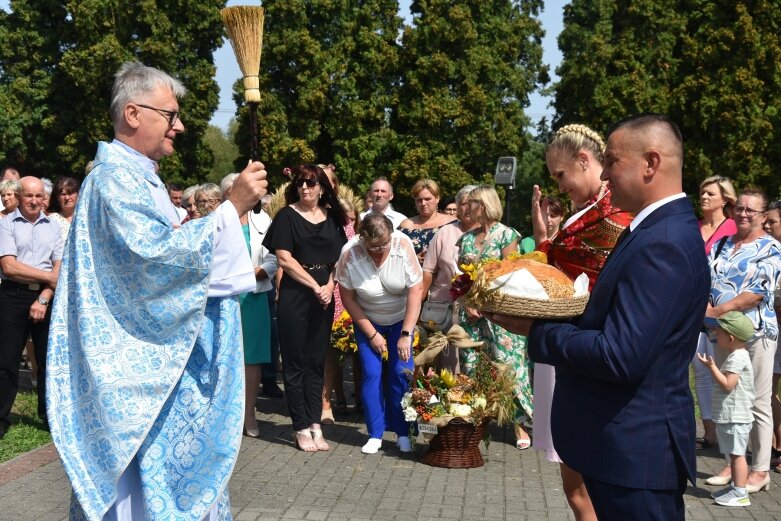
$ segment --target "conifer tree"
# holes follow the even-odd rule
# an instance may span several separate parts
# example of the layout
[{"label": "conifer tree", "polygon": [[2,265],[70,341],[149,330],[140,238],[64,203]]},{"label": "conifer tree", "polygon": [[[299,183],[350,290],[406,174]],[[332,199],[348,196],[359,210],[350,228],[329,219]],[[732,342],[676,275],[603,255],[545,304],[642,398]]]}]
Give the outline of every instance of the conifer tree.
[{"label": "conifer tree", "polygon": [[[387,123],[387,113],[397,84],[398,46],[395,41],[401,25],[397,0],[374,0],[363,2],[320,0],[268,0],[263,4],[266,9],[263,52],[261,61],[260,146],[260,155],[272,173],[301,162],[335,162],[343,182],[354,187],[362,187],[368,178],[386,167],[389,144],[392,140]],[[240,125],[236,135],[237,143],[243,152],[247,150],[247,120],[241,94],[237,89],[234,97],[240,107]],[[272,185],[285,181],[273,176]]]},{"label": "conifer tree", "polygon": [[632,113],[651,111],[669,114],[681,127],[685,144],[684,190],[691,195],[697,194],[700,180],[712,175],[726,175],[737,181],[738,187],[753,184],[766,189],[771,197],[778,197],[781,179],[773,170],[781,153],[781,73],[781,52],[777,32],[781,22],[781,4],[767,0],[747,1],[709,0],[574,0],[565,8],[564,28],[558,40],[564,57],[557,71],[561,79],[555,86],[555,128],[574,122],[585,123],[602,132],[613,122]]},{"label": "conifer tree", "polygon": [[180,79],[191,93],[179,103],[187,132],[177,138],[175,154],[161,162],[161,175],[166,181],[188,184],[204,178],[212,164],[212,155],[202,138],[217,103],[217,89],[212,54],[222,41],[223,28],[218,14],[225,0],[140,0],[136,2],[90,0],[63,2],[44,0],[16,0],[11,2],[12,13],[4,15],[0,48],[0,108],[11,108],[12,117],[0,124],[0,136],[10,144],[3,149],[9,160],[23,163],[28,172],[49,177],[60,175],[83,175],[84,166],[94,156],[97,141],[113,138],[108,110],[113,76],[123,61],[135,60],[160,68]]},{"label": "conifer tree", "polygon": [[529,150],[526,129],[531,122],[524,113],[530,93],[548,81],[547,66],[543,65],[541,41],[544,32],[537,17],[542,6],[542,1],[428,0],[411,2],[413,25],[406,28],[402,40],[401,83],[397,105],[393,111],[392,128],[398,135],[399,148],[395,176],[396,186],[408,188],[420,177],[430,177],[439,181],[445,193],[453,193],[464,184],[491,179],[498,156],[521,156]]}]

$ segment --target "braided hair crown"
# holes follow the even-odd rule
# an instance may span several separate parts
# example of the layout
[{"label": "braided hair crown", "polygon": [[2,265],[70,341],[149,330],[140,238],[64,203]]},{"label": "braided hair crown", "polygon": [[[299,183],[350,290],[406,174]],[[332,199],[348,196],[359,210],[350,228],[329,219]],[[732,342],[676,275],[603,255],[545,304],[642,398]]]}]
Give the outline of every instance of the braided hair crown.
[{"label": "braided hair crown", "polygon": [[574,158],[581,149],[588,149],[600,162],[604,161],[605,144],[601,136],[596,132],[587,126],[580,124],[570,124],[562,127],[558,130],[553,138],[548,144],[547,151],[554,150],[568,151]]}]

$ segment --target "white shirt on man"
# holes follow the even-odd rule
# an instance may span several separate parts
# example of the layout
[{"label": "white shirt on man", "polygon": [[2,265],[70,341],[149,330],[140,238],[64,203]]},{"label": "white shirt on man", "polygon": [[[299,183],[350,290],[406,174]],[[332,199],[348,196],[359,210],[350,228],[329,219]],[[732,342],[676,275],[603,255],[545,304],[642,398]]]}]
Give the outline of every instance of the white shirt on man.
[{"label": "white shirt on man", "polygon": [[[392,209],[390,205],[382,213],[392,221],[394,229],[399,227],[399,225],[408,217],[403,214]],[[370,209],[365,211],[360,214],[360,219],[362,219],[371,212],[373,212],[376,210]]]}]

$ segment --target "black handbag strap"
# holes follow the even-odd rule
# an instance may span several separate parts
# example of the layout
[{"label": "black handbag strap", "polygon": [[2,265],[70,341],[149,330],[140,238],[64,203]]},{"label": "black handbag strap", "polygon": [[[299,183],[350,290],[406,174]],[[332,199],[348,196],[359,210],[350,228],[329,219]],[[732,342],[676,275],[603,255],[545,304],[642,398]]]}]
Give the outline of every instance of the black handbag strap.
[{"label": "black handbag strap", "polygon": [[714,256],[714,260],[718,258],[725,244],[729,237],[730,236],[724,236],[718,243],[718,245]]}]

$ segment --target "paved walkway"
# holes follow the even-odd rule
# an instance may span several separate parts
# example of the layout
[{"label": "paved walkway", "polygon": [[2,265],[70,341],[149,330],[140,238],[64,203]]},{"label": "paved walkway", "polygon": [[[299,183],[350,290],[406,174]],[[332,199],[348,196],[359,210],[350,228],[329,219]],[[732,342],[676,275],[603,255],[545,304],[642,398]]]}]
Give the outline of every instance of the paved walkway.
[{"label": "paved walkway", "polygon": [[[361,417],[351,412],[338,418],[338,425],[324,427],[332,451],[307,454],[294,448],[284,400],[262,399],[258,401],[258,417],[262,436],[258,439],[244,438],[240,455],[230,486],[234,517],[237,521],[286,520],[375,521],[396,520],[496,520],[561,521],[574,519],[568,508],[560,485],[557,466],[545,462],[541,454],[533,450],[520,451],[514,448],[510,432],[493,428],[493,440],[487,450],[481,446],[486,462],[483,467],[469,470],[453,470],[430,467],[416,461],[426,447],[424,443],[418,445],[417,456],[401,456],[389,434],[378,455],[365,456],[359,451],[367,436]],[[0,466],[0,521],[67,520],[70,486],[52,446],[48,445]],[[781,474],[771,474],[771,490],[751,495],[752,505],[745,509],[731,509],[716,506],[708,496],[714,487],[689,488],[685,500],[688,520],[724,520],[737,518],[767,521],[781,519]],[[705,451],[698,457],[699,479],[703,479],[720,468],[721,458],[715,452]]]}]

